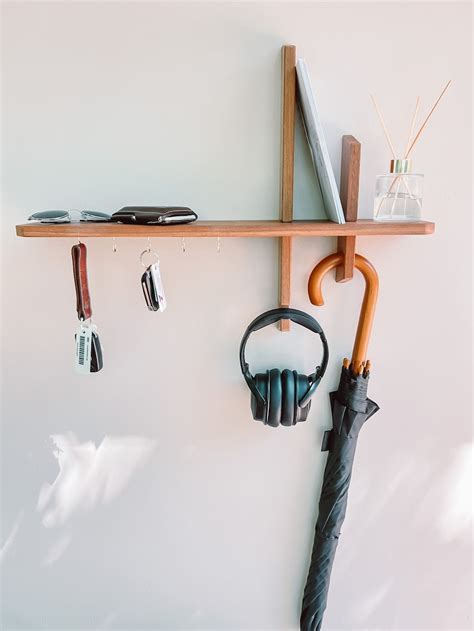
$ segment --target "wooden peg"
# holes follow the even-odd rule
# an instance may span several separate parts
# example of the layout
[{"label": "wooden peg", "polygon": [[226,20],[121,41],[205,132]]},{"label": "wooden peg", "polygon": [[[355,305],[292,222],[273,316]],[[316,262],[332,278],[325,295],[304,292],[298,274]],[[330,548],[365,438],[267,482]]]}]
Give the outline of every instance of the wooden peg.
[{"label": "wooden peg", "polygon": [[[296,95],[296,46],[286,45],[282,47],[282,147],[281,170],[281,197],[280,210],[282,222],[293,222],[294,162],[295,113]],[[281,307],[290,307],[291,291],[291,267],[292,237],[281,237],[280,242],[280,282],[279,303]],[[280,331],[288,331],[290,327],[290,320],[281,320],[280,325]]]},{"label": "wooden peg", "polygon": [[[353,222],[357,220],[358,208],[359,185],[360,169],[361,147],[360,143],[351,135],[344,135],[342,139],[340,190],[341,201],[345,216],[346,222]],[[336,269],[336,282],[344,282],[353,278],[356,236],[338,237],[337,251],[343,254],[344,258],[343,264]]]}]

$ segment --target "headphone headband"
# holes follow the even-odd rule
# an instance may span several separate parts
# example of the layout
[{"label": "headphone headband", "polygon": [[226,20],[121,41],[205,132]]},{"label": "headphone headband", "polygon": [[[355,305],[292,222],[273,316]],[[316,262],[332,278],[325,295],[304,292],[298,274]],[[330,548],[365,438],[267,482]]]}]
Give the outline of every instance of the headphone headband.
[{"label": "headphone headband", "polygon": [[277,308],[265,312],[258,316],[250,323],[244,336],[248,337],[253,332],[261,329],[269,325],[279,321],[288,319],[320,335],[322,330],[318,322],[311,316],[307,313],[300,310],[289,308]]},{"label": "headphone headband", "polygon": [[254,319],[247,328],[242,339],[240,347],[240,364],[242,373],[252,393],[264,404],[266,403],[261,394],[256,387],[254,379],[250,372],[248,364],[245,359],[245,350],[248,339],[252,333],[278,321],[288,319],[304,327],[320,336],[323,347],[324,354],[321,366],[316,367],[315,372],[309,377],[313,379],[311,386],[299,402],[299,406],[304,406],[308,402],[324,374],[328,363],[328,358],[329,354],[327,341],[324,333],[318,322],[310,315],[300,310],[288,308],[276,308],[263,313]]}]

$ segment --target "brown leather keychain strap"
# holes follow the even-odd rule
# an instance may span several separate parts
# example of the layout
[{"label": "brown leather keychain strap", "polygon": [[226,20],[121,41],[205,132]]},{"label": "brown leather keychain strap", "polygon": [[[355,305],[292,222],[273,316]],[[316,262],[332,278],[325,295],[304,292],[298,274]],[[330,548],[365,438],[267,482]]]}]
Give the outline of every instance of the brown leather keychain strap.
[{"label": "brown leather keychain strap", "polygon": [[73,266],[73,273],[75,285],[77,302],[77,312],[80,320],[84,320],[88,319],[92,316],[92,312],[87,274],[87,250],[85,244],[79,243],[81,244],[74,245],[71,250]]}]

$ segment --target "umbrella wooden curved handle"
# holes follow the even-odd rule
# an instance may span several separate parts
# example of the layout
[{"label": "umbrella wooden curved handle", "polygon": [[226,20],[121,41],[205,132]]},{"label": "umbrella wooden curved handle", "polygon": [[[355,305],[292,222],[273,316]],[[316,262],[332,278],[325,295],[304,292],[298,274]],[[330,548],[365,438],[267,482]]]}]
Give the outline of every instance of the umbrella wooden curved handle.
[{"label": "umbrella wooden curved handle", "polygon": [[[377,273],[373,265],[365,257],[355,254],[355,267],[361,272],[364,277],[366,285],[353,349],[351,366],[354,373],[359,374],[362,363],[366,361],[367,350],[374,317],[378,293],[379,281]],[[318,263],[313,270],[308,281],[308,292],[311,303],[320,306],[324,304],[321,287],[323,278],[332,269],[337,267],[343,263],[344,257],[342,253],[336,253],[327,257]]]}]

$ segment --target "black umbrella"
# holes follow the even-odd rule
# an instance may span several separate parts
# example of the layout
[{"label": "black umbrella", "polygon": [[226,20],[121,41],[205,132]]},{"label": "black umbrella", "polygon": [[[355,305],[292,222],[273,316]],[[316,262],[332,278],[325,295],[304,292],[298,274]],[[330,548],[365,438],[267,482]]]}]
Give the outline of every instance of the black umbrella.
[{"label": "black umbrella", "polygon": [[341,527],[345,517],[349,487],[358,435],[365,421],[378,410],[378,405],[366,397],[369,377],[368,371],[356,376],[353,375],[350,368],[343,367],[338,390],[330,394],[333,424],[333,428],[325,433],[322,451],[329,451],[319,503],[319,512],[316,527],[310,567],[304,593],[300,626],[303,631],[319,631],[326,606],[331,570],[335,555]]},{"label": "black umbrella", "polygon": [[[378,405],[366,397],[371,364],[365,360],[378,292],[378,279],[375,268],[364,258],[356,254],[355,265],[363,274],[366,281],[366,288],[351,362],[344,360],[338,389],[330,394],[333,426],[324,436],[322,451],[329,451],[323,479],[311,561],[303,599],[300,626],[301,631],[320,631],[326,606],[331,572],[341,529],[345,516],[353,463],[359,432],[363,425],[378,409]],[[313,269],[308,288],[312,304],[322,305],[321,282],[327,272],[341,263],[343,258],[342,254],[333,254],[322,261]]]}]

